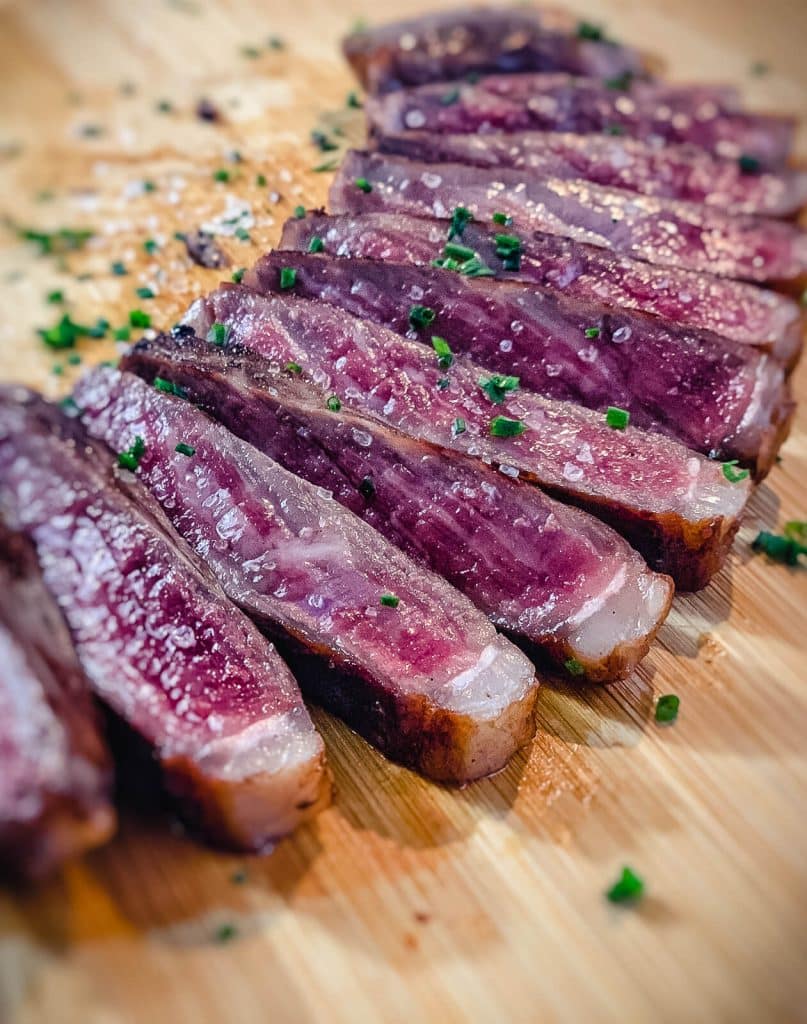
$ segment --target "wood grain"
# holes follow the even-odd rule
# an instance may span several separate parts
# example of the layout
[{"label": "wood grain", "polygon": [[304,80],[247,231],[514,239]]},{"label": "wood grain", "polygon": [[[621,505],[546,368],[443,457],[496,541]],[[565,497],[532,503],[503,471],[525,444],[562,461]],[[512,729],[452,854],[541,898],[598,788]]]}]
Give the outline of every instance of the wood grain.
[{"label": "wood grain", "polygon": [[[0,897],[0,1021],[12,1024],[132,1024],[141,1022],[476,1021],[762,1022],[807,1020],[805,810],[807,791],[805,648],[806,572],[769,564],[749,551],[755,532],[807,514],[807,416],[801,412],[780,464],[757,494],[726,569],[703,594],[677,599],[659,642],[632,680],[604,691],[552,684],[542,688],[536,741],[501,775],[458,792],[434,786],[386,762],[339,723],[317,712],[339,788],[335,806],[263,859],[236,858],[203,849],[164,822],[125,817],[119,837],[39,890]],[[357,2],[150,0],[29,0],[0,8],[0,208],[7,224],[0,242],[0,377],[26,381],[57,395],[78,370],[47,350],[33,333],[62,313],[43,297],[63,287],[72,316],[84,323],[102,315],[119,327],[133,306],[149,309],[156,325],[171,324],[192,296],[212,287],[221,273],[190,266],[175,231],[192,229],[242,199],[255,217],[250,241],[224,240],[235,267],[249,265],[297,203],[321,204],[330,175],[309,171],[321,160],[307,136],[322,120],[357,136],[362,117],[343,108],[352,83],[338,56],[337,39],[356,17],[387,18],[419,9],[405,0],[367,7]],[[672,77],[737,80],[753,105],[797,112],[805,108],[805,3],[593,0],[570,5],[621,37],[662,55]],[[92,226],[97,235],[63,266],[18,241],[13,226]],[[612,908],[602,896],[625,862],[645,876],[648,897],[635,909]],[[653,723],[653,700],[667,691],[681,695],[680,721],[666,730]],[[202,95],[221,108],[222,124],[201,123],[192,113]],[[109,356],[113,344],[88,340],[78,348],[85,362]],[[236,927],[231,941],[215,941],[222,923]],[[757,59],[771,64],[764,77],[748,73]],[[806,397],[805,368],[795,374],[796,392]],[[160,293],[153,301],[135,297],[142,285]],[[213,170],[230,169],[230,182],[214,183]],[[287,42],[280,52],[266,46],[273,33]],[[109,272],[114,260],[126,262],[125,278]],[[142,249],[147,237],[161,246],[155,257]]]}]

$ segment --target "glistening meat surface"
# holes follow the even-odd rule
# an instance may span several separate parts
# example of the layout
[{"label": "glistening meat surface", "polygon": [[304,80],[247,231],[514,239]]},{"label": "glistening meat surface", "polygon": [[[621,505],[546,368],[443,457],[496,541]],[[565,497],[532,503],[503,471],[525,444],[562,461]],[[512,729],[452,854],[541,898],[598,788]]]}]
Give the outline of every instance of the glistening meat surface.
[{"label": "glistening meat surface", "polygon": [[[495,405],[477,383],[486,371],[458,357],[447,371],[438,364],[436,354],[377,325],[363,322],[330,306],[285,295],[265,297],[239,286],[225,285],[193,305],[184,320],[201,337],[206,337],[214,322],[226,325],[231,340],[257,352],[277,367],[298,364],[302,373],[337,394],[343,404],[374,416],[412,436],[484,460],[537,483],[611,522],[638,547],[653,567],[672,575],[680,587],[701,587],[722,562],[749,494],[749,480],[729,482],[719,465],[658,434],[631,428],[619,432],[607,426],[604,416],[572,404],[545,399],[524,390],[507,395]],[[492,435],[494,419],[505,432],[509,429],[498,417],[520,424],[520,433],[510,437]],[[455,431],[458,417],[467,425],[462,433]]]},{"label": "glistening meat surface", "polygon": [[0,503],[11,525],[31,537],[36,544],[46,584],[65,615],[79,660],[96,694],[153,750],[168,789],[178,798],[183,815],[216,840],[238,848],[259,849],[319,809],[330,794],[322,743],[311,722],[294,679],[276,652],[244,615],[236,609],[171,528],[148,492],[129,473],[115,474],[113,452],[88,438],[77,421],[67,419],[60,409],[23,388],[4,388],[0,394]]},{"label": "glistening meat surface", "polygon": [[446,578],[474,602],[499,627],[524,638],[555,659],[597,682],[627,675],[647,649],[673,595],[670,580],[653,574],[622,538],[595,518],[546,496],[541,491],[483,465],[406,436],[375,419],[346,410],[322,387],[291,372],[272,372],[263,359],[248,350],[228,353],[204,340],[180,335],[141,342],[124,358],[123,366],[151,382],[169,381],[235,433],[290,470],[324,489],[416,560]]},{"label": "glistening meat surface", "polygon": [[36,880],[56,868],[66,859],[105,842],[115,829],[115,815],[111,800],[112,778],[111,761],[101,734],[88,683],[80,667],[62,615],[43,583],[34,548],[23,535],[11,531],[0,521],[0,765],[0,872]]},{"label": "glistening meat surface", "polygon": [[[496,251],[495,233],[511,229],[495,222],[468,222],[457,241],[475,251],[497,279],[531,282],[579,298],[626,309],[636,309],[676,323],[707,329],[733,340],[769,351],[786,366],[793,366],[801,350],[803,325],[799,304],[783,295],[746,283],[668,267],[660,267],[570,239],[538,232],[522,237],[519,266],[506,265]],[[282,250],[321,251],[334,255],[428,265],[442,254],[451,230],[449,220],[437,220],[392,213],[371,213],[337,216],[311,212],[303,218],[290,218],[283,227]]]},{"label": "glistening meat surface", "polygon": [[558,235],[657,264],[753,281],[794,278],[807,272],[807,233],[787,222],[747,216],[732,216],[712,207],[644,196],[580,180],[536,179],[510,168],[488,169],[449,163],[427,164],[378,153],[350,151],[330,188],[330,205],[334,213],[395,212],[424,217],[448,218],[455,207],[464,205],[479,222],[490,223],[495,212],[511,217],[514,229],[522,235],[535,231]]},{"label": "glistening meat surface", "polygon": [[177,529],[215,573],[230,598],[266,628],[339,670],[336,679],[319,660],[303,678],[313,697],[338,713],[390,756],[436,779],[463,782],[499,770],[530,737],[536,688],[532,665],[467,599],[440,578],[424,570],[322,490],[287,471],[184,400],[150,386],[137,377],[101,367],[81,380],[74,395],[89,431],[117,449],[128,448],[135,436],[143,437],[146,448],[136,473],[160,503]]},{"label": "glistening meat surface", "polygon": [[[792,411],[780,365],[750,348],[709,333],[666,324],[653,317],[567,297],[526,284],[476,279],[446,270],[370,260],[341,259],[322,255],[276,252],[265,255],[244,278],[244,284],[263,292],[280,291],[283,268],[291,264],[296,274],[294,292],[302,297],[320,299],[425,343],[435,335],[450,340],[450,347],[490,370],[519,377],[521,386],[546,396],[605,411],[610,405],[628,410],[634,426],[659,431],[710,457],[737,458],[763,473],[772,462]],[[513,235],[498,235],[499,239],[519,243]]]}]

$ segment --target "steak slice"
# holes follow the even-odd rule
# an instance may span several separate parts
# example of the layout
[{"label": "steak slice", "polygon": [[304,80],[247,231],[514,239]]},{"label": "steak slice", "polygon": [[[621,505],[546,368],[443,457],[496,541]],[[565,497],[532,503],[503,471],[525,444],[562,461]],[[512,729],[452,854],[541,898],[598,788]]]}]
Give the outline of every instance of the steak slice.
[{"label": "steak slice", "polygon": [[641,61],[636,51],[607,39],[595,26],[586,26],[565,12],[549,9],[538,10],[515,7],[496,8],[472,7],[405,20],[351,33],[343,42],[344,54],[362,85],[371,92],[386,92],[408,85],[461,78],[477,73],[565,70],[579,74],[610,78],[641,70]]},{"label": "steak slice", "polygon": [[[468,222],[456,240],[475,251],[497,279],[527,281],[581,299],[642,311],[672,322],[708,330],[738,342],[768,351],[788,368],[793,366],[802,350],[803,321],[798,303],[782,295],[747,283],[641,262],[626,256],[557,236],[537,232],[522,238],[519,268],[499,258],[494,234],[511,229],[496,223]],[[335,216],[311,212],[303,218],[291,218],[284,224],[281,246],[283,250],[320,251],[333,255],[427,265],[442,254],[451,227],[447,221],[384,213]]]},{"label": "steak slice", "polygon": [[795,278],[807,272],[807,233],[787,222],[747,216],[732,216],[711,207],[644,196],[579,180],[548,179],[540,181],[511,168],[491,170],[448,163],[426,164],[377,153],[349,151],[330,188],[330,204],[334,213],[351,214],[370,212],[407,213],[415,216],[445,218],[458,206],[463,206],[482,223],[490,223],[495,212],[511,217],[515,231],[523,235],[537,231],[566,237],[657,264],[728,277],[760,281]]},{"label": "steak slice", "polygon": [[[336,394],[344,406],[361,411],[414,438],[504,467],[505,475],[521,476],[609,521],[641,551],[654,569],[669,573],[684,589],[702,586],[723,561],[750,491],[748,479],[731,482],[720,466],[665,437],[630,427],[622,431],[609,428],[603,415],[570,403],[553,401],[524,390],[506,393],[497,405],[478,385],[486,371],[458,356],[447,371],[424,345],[406,340],[375,324],[363,322],[334,307],[288,295],[262,296],[242,286],[225,285],[194,304],[184,319],[197,335],[205,338],[214,323],[225,325],[231,343],[240,343],[279,367],[300,366],[303,377]],[[462,420],[466,430],[457,432],[457,419]],[[516,429],[516,436],[500,436]]]},{"label": "steak slice", "polygon": [[336,679],[319,662],[303,677],[312,697],[337,713],[391,757],[440,781],[465,782],[498,770],[531,738],[536,687],[533,666],[469,601],[440,578],[423,569],[321,489],[292,474],[187,402],[132,375],[100,367],[80,382],[74,395],[89,431],[119,451],[128,447],[137,435],[146,443],[136,474],[157,499],[176,528],[215,573],[228,596],[261,625],[306,654],[315,654],[339,671]]},{"label": "steak slice", "polygon": [[561,664],[570,662],[591,680],[604,681],[628,675],[647,650],[672,598],[671,581],[649,572],[639,555],[615,532],[593,517],[548,497],[542,492],[480,463],[407,436],[370,417],[339,408],[325,389],[292,373],[268,369],[266,361],[249,350],[228,353],[196,337],[163,337],[138,343],[124,359],[123,366],[151,382],[168,381],[236,433],[282,465],[327,491],[417,561],[446,578],[487,614],[496,626],[527,640]]},{"label": "steak slice", "polygon": [[671,325],[650,316],[568,297],[532,285],[477,279],[440,269],[375,261],[277,252],[266,254],[244,278],[244,284],[262,292],[281,291],[282,269],[290,264],[296,272],[294,294],[331,303],[360,318],[368,319],[427,344],[434,335],[450,339],[451,348],[490,370],[519,377],[521,386],[547,397],[570,401],[604,412],[611,405],[629,411],[633,425],[663,433],[710,457],[740,460],[763,474],[771,465],[792,413],[782,368],[768,356],[710,333]]},{"label": "steak slice", "polygon": [[88,437],[78,422],[26,389],[6,387],[0,393],[0,502],[11,524],[35,541],[46,584],[63,611],[81,664],[97,696],[152,748],[168,791],[177,796],[183,815],[214,839],[236,848],[259,849],[320,809],[331,794],[322,743],[311,722],[294,679],[280,657],[245,616],[228,602],[220,588],[171,528],[150,495],[127,470],[116,474],[113,453]]},{"label": "steak slice", "polygon": [[379,137],[411,130],[445,133],[482,133],[536,130],[584,134],[600,132],[617,133],[651,141],[692,144],[727,159],[750,161],[764,168],[782,167],[791,152],[795,121],[790,117],[746,112],[738,108],[735,90],[708,85],[686,86],[637,80],[608,83],[598,79],[558,74],[491,75],[474,82],[457,83],[450,91],[444,82],[409,88],[389,95],[369,98],[365,105],[370,131]]},{"label": "steak slice", "polygon": [[21,534],[10,531],[0,520],[0,764],[0,871],[15,878],[38,879],[56,869],[63,861],[105,842],[115,830],[115,814],[111,801],[112,779],[111,760],[102,738],[87,679],[82,672],[61,613],[45,587],[32,545]]},{"label": "steak slice", "polygon": [[429,163],[449,162],[493,169],[507,167],[541,178],[581,179],[654,197],[681,200],[715,206],[727,212],[781,217],[794,215],[807,201],[807,172],[786,168],[770,171],[758,168],[753,160],[722,159],[693,144],[661,144],[626,136],[541,132],[493,133],[472,134],[410,131],[381,136],[376,142],[381,151]]}]

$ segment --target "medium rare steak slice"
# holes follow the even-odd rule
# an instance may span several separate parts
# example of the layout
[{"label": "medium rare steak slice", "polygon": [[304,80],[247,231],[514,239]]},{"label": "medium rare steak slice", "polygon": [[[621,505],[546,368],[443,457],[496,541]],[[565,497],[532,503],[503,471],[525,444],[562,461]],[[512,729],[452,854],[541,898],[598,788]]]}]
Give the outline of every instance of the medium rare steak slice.
[{"label": "medium rare steak slice", "polygon": [[807,272],[807,234],[788,222],[745,216],[732,216],[713,208],[691,203],[648,197],[579,180],[550,179],[539,181],[515,169],[501,168],[496,171],[447,163],[427,164],[378,153],[349,152],[330,188],[331,211],[344,214],[371,212],[405,213],[425,217],[448,218],[457,206],[463,206],[481,222],[490,223],[496,212],[511,218],[515,233],[543,232],[566,237],[657,264],[728,277],[760,281],[795,278]]},{"label": "medium rare steak slice", "polygon": [[562,70],[609,79],[641,70],[641,60],[634,50],[609,40],[596,26],[586,24],[559,10],[545,9],[471,7],[385,24],[379,27],[352,32],[344,41],[342,50],[362,85],[371,92],[385,92],[405,86],[460,78],[477,73]]},{"label": "medium rare steak slice", "polygon": [[[26,389],[6,387],[0,393],[0,503],[11,525],[27,534],[36,544],[45,582],[65,615],[79,660],[97,696],[152,748],[168,790],[177,797],[183,814],[212,838],[239,849],[259,849],[289,831],[325,804],[331,791],[320,738],[315,731],[290,670],[247,618],[227,601],[221,589],[174,532],[149,493],[127,472],[116,473],[114,453],[88,438],[78,422]],[[142,443],[132,436],[120,461],[132,467],[142,453]]]},{"label": "medium rare steak slice", "polygon": [[442,579],[423,569],[321,489],[287,471],[186,401],[131,375],[100,367],[80,382],[74,395],[89,431],[120,451],[140,435],[146,447],[136,473],[158,500],[177,529],[213,570],[229,597],[266,628],[325,660],[341,674],[335,680],[320,663],[307,677],[311,696],[335,711],[389,755],[437,780],[463,782],[497,771],[532,737],[536,685],[533,666],[470,602]]},{"label": "medium rare steak slice", "polygon": [[763,170],[752,160],[721,159],[692,144],[661,144],[625,136],[540,132],[461,134],[410,131],[383,136],[376,141],[382,151],[430,163],[450,162],[494,169],[507,166],[541,178],[584,179],[601,185],[661,198],[678,199],[718,207],[728,212],[774,216],[793,216],[807,201],[807,173],[795,169]]},{"label": "medium rare steak slice", "polygon": [[[535,233],[522,238],[519,262],[502,260],[494,235],[511,230],[505,225],[470,221],[455,240],[473,250],[498,279],[527,281],[579,298],[626,309],[636,309],[676,323],[706,329],[742,343],[764,349],[789,368],[796,363],[802,347],[803,321],[798,303],[782,295],[747,283],[666,267],[658,267],[593,246],[549,234]],[[281,249],[322,252],[334,255],[427,265],[442,255],[451,229],[450,222],[396,214],[374,213],[355,216],[333,216],[313,212],[302,218],[290,218],[284,226]]]},{"label": "medium rare steak slice", "polygon": [[568,297],[526,284],[475,279],[446,270],[376,261],[278,252],[266,254],[244,278],[244,284],[263,292],[279,291],[283,268],[291,264],[296,272],[294,293],[305,298],[323,299],[360,318],[366,318],[429,345],[434,335],[450,340],[450,347],[488,369],[518,377],[521,386],[545,396],[574,402],[603,412],[612,405],[629,411],[632,425],[664,433],[711,457],[736,458],[763,473],[770,467],[792,411],[781,366],[766,355],[710,333],[671,325],[650,316]]},{"label": "medium rare steak slice", "polygon": [[532,130],[569,132],[579,134],[600,132],[617,133],[651,141],[692,144],[727,159],[740,160],[768,168],[780,167],[789,157],[794,133],[794,118],[739,111],[734,90],[711,86],[684,86],[636,80],[612,82],[557,74],[492,75],[473,83],[463,82],[450,87],[443,83],[429,84],[366,100],[366,111],[371,132],[378,137],[410,130],[450,133],[514,132]]},{"label": "medium rare steak slice", "polygon": [[115,815],[111,802],[112,777],[111,760],[102,737],[87,680],[80,667],[60,611],[44,586],[34,549],[23,535],[12,532],[0,521],[0,766],[0,873],[36,880],[58,867],[65,860],[107,841],[115,828]]},{"label": "medium rare steak slice", "polygon": [[442,575],[472,600],[501,629],[520,635],[562,664],[570,662],[591,680],[603,681],[627,675],[646,651],[672,597],[671,581],[649,572],[639,555],[614,531],[586,513],[553,500],[538,490],[483,465],[406,436],[371,417],[344,410],[327,391],[293,373],[269,370],[264,359],[245,349],[232,354],[196,337],[161,337],[135,345],[122,364],[151,382],[169,381],[232,430],[288,469],[323,488],[421,564]]},{"label": "medium rare steak slice", "polygon": [[485,460],[513,478],[521,476],[609,521],[640,549],[652,566],[673,576],[680,587],[701,587],[722,563],[749,493],[749,480],[730,481],[721,466],[660,435],[631,428],[614,430],[603,415],[569,403],[548,400],[523,390],[505,390],[492,398],[478,383],[490,373],[458,356],[448,368],[444,357],[377,325],[363,322],[332,306],[285,295],[264,297],[240,286],[225,285],[192,305],[185,322],[201,337],[224,335],[263,356],[277,367],[299,366],[303,375],[336,395],[345,407],[360,410],[417,439]]}]

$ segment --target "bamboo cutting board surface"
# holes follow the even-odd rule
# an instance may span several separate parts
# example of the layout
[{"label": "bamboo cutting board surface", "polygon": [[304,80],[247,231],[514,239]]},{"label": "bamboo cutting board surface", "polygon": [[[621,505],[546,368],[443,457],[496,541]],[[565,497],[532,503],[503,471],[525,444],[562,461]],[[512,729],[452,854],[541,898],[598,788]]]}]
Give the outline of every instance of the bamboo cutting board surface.
[{"label": "bamboo cutting board surface", "polygon": [[[776,467],[756,495],[726,568],[704,593],[677,599],[659,640],[633,679],[605,690],[553,683],[540,692],[537,739],[500,775],[457,792],[437,787],[386,761],[339,723],[316,711],[337,781],[335,805],[263,859],[235,857],[203,849],[166,823],[125,815],[117,839],[34,892],[0,896],[0,1020],[5,1024],[136,1024],[141,1022],[476,1021],[762,1022],[807,1020],[807,825],[806,572],[770,564],[749,550],[757,530],[807,515],[807,406]],[[142,0],[31,0],[0,4],[0,234],[0,378],[25,381],[57,396],[79,369],[38,341],[34,329],[54,323],[64,308],[44,302],[49,290],[63,289],[73,318],[86,324],[103,315],[117,328],[133,307],[147,309],[158,327],[171,324],[193,296],[213,287],[222,273],[190,266],[174,233],[240,215],[251,240],[223,239],[235,269],[274,243],[293,206],[323,203],[330,175],[309,170],[332,154],[317,154],[308,133],[322,124],[359,139],[362,115],[344,106],[352,81],[338,54],[338,39],[356,18],[387,19],[424,9],[414,0],[386,0],[384,7],[322,0]],[[807,6],[801,3],[592,0],[572,6],[588,19],[605,21],[612,34],[661,55],[672,77],[736,80],[754,105],[796,112],[805,109]],[[95,237],[63,264],[18,241],[12,226],[92,227]],[[612,907],[602,895],[626,863],[646,880],[646,899],[633,909]],[[653,722],[654,698],[670,691],[682,697],[677,725],[663,729]],[[85,340],[77,349],[85,363],[115,354],[112,342]],[[192,112],[203,96],[222,113],[219,124],[203,123]],[[807,370],[795,375],[795,391],[807,399]],[[137,287],[152,287],[156,299],[136,298]],[[750,72],[758,60],[770,65],[765,75]],[[227,169],[230,181],[213,181],[216,169]],[[109,272],[120,259],[128,275]]]}]

